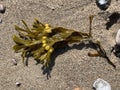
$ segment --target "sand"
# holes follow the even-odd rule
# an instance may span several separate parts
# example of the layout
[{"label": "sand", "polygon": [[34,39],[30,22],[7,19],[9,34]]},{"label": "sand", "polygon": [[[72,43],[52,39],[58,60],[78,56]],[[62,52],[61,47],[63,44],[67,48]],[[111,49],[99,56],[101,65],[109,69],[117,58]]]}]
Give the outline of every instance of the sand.
[{"label": "sand", "polygon": [[[32,58],[29,59],[29,61],[28,66],[24,66],[21,59],[22,59],[19,53],[15,53],[12,49],[13,45],[15,44],[12,39],[12,36],[17,33],[15,30],[14,25],[16,24],[22,27],[21,20],[25,20],[30,26],[34,20],[34,18],[39,18],[40,21],[44,23],[48,23],[54,27],[59,26],[76,30],[77,31],[81,31],[88,32],[89,28],[89,21],[88,17],[91,15],[95,15],[92,25],[92,29],[93,37],[97,40],[99,40],[106,51],[109,55],[111,47],[115,45],[115,36],[118,29],[120,29],[120,23],[119,21],[112,25],[109,29],[110,30],[106,30],[106,25],[104,25],[108,22],[106,16],[109,14],[105,15],[107,11],[110,13],[119,12],[120,14],[120,0],[116,1],[117,0],[112,0],[111,4],[110,6],[105,13],[98,8],[95,3],[95,0],[0,0],[0,3],[4,4],[6,6],[6,10],[4,14],[0,14],[0,19],[1,17],[2,21],[4,22],[0,23],[0,90],[72,90],[77,87],[84,88],[84,90],[93,90],[92,85],[93,83],[96,79],[101,78],[105,80],[111,84],[112,90],[120,90],[120,59],[115,57],[113,54],[111,58],[114,62],[115,60],[116,70],[109,64],[107,63],[106,59],[105,59],[101,57],[90,57],[87,55],[89,51],[93,51],[94,50],[88,47],[81,47],[84,46],[80,44],[76,44],[72,47],[66,47],[62,49],[55,52],[55,64],[50,72],[46,72],[41,69],[42,65],[40,64],[36,65],[36,61]],[[12,59],[16,59],[17,61],[17,65],[13,65]],[[22,84],[18,87],[16,87],[16,82],[18,82]],[[47,74],[50,74],[51,78],[47,79]]]}]

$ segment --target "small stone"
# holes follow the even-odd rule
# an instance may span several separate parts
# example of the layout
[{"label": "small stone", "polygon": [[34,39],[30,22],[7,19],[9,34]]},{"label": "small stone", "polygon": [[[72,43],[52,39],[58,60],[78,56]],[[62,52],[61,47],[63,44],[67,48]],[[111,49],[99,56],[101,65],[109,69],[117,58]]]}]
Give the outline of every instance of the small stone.
[{"label": "small stone", "polygon": [[2,19],[0,17],[0,23],[2,23]]},{"label": "small stone", "polygon": [[0,13],[5,13],[6,7],[4,5],[0,4]]},{"label": "small stone", "polygon": [[17,61],[14,59],[12,59],[13,64],[16,65],[17,65]]},{"label": "small stone", "polygon": [[16,82],[16,86],[19,87],[20,87],[21,83],[20,82]]},{"label": "small stone", "polygon": [[102,10],[106,10],[109,6],[111,2],[111,0],[96,0],[96,3],[98,7]]},{"label": "small stone", "polygon": [[77,87],[72,90],[84,90],[86,89],[79,87]]},{"label": "small stone", "polygon": [[120,45],[120,29],[119,29],[116,35],[116,40],[115,38],[116,44],[116,45]]},{"label": "small stone", "polygon": [[95,90],[111,90],[111,88],[110,84],[106,81],[102,79],[99,78],[94,82],[93,87]]}]

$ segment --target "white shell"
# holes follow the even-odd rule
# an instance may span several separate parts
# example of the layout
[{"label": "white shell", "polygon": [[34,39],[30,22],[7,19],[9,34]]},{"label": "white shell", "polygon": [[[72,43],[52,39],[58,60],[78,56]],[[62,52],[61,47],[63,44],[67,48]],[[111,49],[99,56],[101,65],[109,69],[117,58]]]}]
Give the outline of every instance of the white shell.
[{"label": "white shell", "polygon": [[20,82],[16,82],[16,86],[18,87],[22,84]]},{"label": "white shell", "polygon": [[0,17],[0,23],[2,23],[2,19]]},{"label": "white shell", "polygon": [[107,1],[105,0],[98,0],[99,4],[102,5],[107,3]]},{"label": "white shell", "polygon": [[12,59],[13,64],[16,65],[17,65],[17,61],[14,59]]},{"label": "white shell", "polygon": [[115,38],[116,44],[116,45],[120,45],[120,29],[119,29],[116,35],[116,40]]},{"label": "white shell", "polygon": [[110,84],[106,81],[105,81],[102,79],[99,78],[94,82],[93,87],[97,90],[111,90],[111,88]]},{"label": "white shell", "polygon": [[0,4],[0,13],[4,13],[6,8],[4,5]]}]

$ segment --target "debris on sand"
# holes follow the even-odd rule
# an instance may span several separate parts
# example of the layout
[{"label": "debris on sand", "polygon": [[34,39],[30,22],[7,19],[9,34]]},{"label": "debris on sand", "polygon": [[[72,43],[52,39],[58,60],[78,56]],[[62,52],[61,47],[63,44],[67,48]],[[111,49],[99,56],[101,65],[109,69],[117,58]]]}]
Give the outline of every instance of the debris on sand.
[{"label": "debris on sand", "polygon": [[94,82],[93,87],[95,90],[111,90],[111,88],[110,84],[106,81],[102,79],[99,78]]},{"label": "debris on sand", "polygon": [[21,83],[20,82],[16,82],[16,86],[19,87],[21,86]]},{"label": "debris on sand", "polygon": [[4,5],[0,4],[0,13],[5,13],[6,7]]},{"label": "debris on sand", "polygon": [[16,59],[12,59],[13,65],[17,65],[17,63]]}]

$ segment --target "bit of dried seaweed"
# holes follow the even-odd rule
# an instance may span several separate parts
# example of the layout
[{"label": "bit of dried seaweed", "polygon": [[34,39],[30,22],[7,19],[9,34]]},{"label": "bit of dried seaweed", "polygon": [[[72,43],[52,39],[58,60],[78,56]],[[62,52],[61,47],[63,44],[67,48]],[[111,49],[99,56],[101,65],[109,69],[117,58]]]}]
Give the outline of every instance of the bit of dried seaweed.
[{"label": "bit of dried seaweed", "polygon": [[94,41],[92,38],[91,32],[92,22],[94,15],[92,15],[89,17],[90,23],[89,33],[85,33],[76,31],[74,30],[68,29],[61,27],[56,27],[54,28],[52,27],[48,24],[43,24],[36,19],[32,26],[32,28],[29,28],[27,24],[22,20],[23,25],[24,23],[24,28],[20,28],[19,26],[15,26],[15,29],[19,32],[19,36],[14,35],[13,38],[13,39],[16,44],[13,48],[15,51],[16,52],[22,52],[21,57],[22,55],[23,60],[23,64],[24,62],[25,57],[29,56],[33,56],[36,61],[41,63],[46,67],[48,67],[52,61],[51,59],[51,55],[54,51],[56,48],[63,47],[69,44],[77,42],[88,41],[92,42],[95,45],[97,52],[96,54],[92,53],[88,53],[88,56],[98,56],[106,58],[110,64],[114,67],[116,66],[111,62],[107,56],[105,51],[100,44],[100,42],[99,41],[95,42]]},{"label": "bit of dried seaweed", "polygon": [[89,39],[91,35],[91,30],[90,33],[84,33],[75,31],[70,29],[66,29],[62,27],[56,27],[54,28],[47,24],[43,24],[37,20],[35,20],[35,21],[32,28],[29,28],[27,24],[23,21],[22,22],[24,25],[24,29],[19,27],[20,26],[15,26],[15,29],[19,32],[19,36],[14,35],[13,38],[13,39],[16,44],[15,46],[14,44],[13,50],[14,48],[15,52],[22,52],[22,55],[21,55],[23,59],[23,63],[24,62],[24,58],[27,56],[31,55],[36,59],[34,60],[40,61],[43,65],[48,66],[49,66],[49,65],[51,61],[51,55],[56,48],[65,46],[66,44],[70,44],[75,42],[79,42],[83,40],[87,40]]},{"label": "bit of dried seaweed", "polygon": [[101,45],[99,41],[93,43],[97,51],[97,52],[94,53],[90,52],[89,51],[88,56],[92,57],[96,57],[99,56],[104,58],[107,59],[108,63],[114,67],[115,69],[116,67],[112,61],[111,61],[107,55],[105,50],[104,49]]}]

